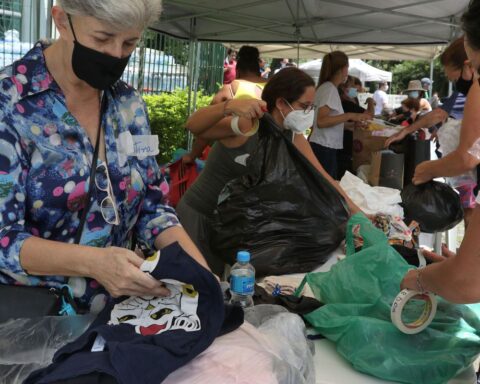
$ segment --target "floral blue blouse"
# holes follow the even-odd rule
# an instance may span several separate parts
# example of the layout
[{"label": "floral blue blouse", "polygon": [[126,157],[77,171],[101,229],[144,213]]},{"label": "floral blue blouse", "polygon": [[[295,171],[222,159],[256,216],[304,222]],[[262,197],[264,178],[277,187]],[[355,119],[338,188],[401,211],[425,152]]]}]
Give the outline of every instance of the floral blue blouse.
[{"label": "floral blue blouse", "polygon": [[[40,41],[23,58],[0,71],[0,284],[19,284],[57,286],[67,281],[63,276],[29,276],[22,268],[19,261],[20,250],[25,240],[32,236],[72,244],[79,228],[82,209],[85,205],[89,186],[89,178],[94,148],[86,133],[66,107],[65,96],[46,68],[43,51],[48,45]],[[155,237],[164,230],[179,223],[173,209],[162,202],[164,196],[168,191],[168,185],[162,177],[154,156],[142,157],[122,152],[119,137],[128,132],[132,135],[151,135],[145,106],[138,92],[119,80],[106,94],[107,108],[103,115],[108,171],[120,218],[120,225],[109,225],[103,217],[99,206],[108,193],[95,187],[80,243],[98,247],[127,246],[134,233],[140,245],[153,250]],[[75,295],[89,301],[98,285],[95,281],[70,278]]]}]

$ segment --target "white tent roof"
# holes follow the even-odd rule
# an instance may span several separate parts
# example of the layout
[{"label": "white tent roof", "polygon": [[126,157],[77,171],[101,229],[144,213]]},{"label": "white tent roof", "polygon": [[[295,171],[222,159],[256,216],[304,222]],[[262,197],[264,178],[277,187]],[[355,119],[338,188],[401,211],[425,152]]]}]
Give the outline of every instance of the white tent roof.
[{"label": "white tent roof", "polygon": [[[353,45],[331,44],[323,44],[319,45],[313,44],[300,44],[300,48],[295,44],[285,45],[287,44],[263,45],[254,45],[260,50],[262,57],[269,58],[285,57],[288,58],[297,58],[297,54],[300,58],[307,59],[314,59],[322,57],[327,53],[336,50],[340,50],[346,53],[349,58],[355,58],[377,60],[429,60],[440,54],[445,47],[445,44],[425,45],[403,45],[399,46],[391,45]],[[225,44],[229,47],[232,47],[238,50],[242,44],[234,43],[236,44]]]},{"label": "white tent roof", "polygon": [[[377,82],[382,81],[392,82],[392,73],[387,71],[381,70],[370,65],[359,59],[349,59],[349,73],[350,75],[358,77],[363,83],[367,81],[373,81]],[[299,68],[311,76],[316,81],[318,80],[320,69],[321,69],[322,61],[321,59],[317,59],[300,65]]]},{"label": "white tent roof", "polygon": [[[447,43],[459,33],[459,18],[470,0],[287,0],[232,0],[220,2],[216,0],[164,0],[164,12],[161,18],[153,28],[178,37],[218,42],[262,44],[262,52],[268,57],[297,57],[297,43],[301,43],[301,57],[320,57],[324,53],[340,47],[353,57],[370,58],[392,58],[401,59],[430,58],[439,52],[438,47]],[[399,47],[400,45],[416,45],[431,46],[426,49]],[[267,54],[270,49],[276,51],[274,55]]]}]

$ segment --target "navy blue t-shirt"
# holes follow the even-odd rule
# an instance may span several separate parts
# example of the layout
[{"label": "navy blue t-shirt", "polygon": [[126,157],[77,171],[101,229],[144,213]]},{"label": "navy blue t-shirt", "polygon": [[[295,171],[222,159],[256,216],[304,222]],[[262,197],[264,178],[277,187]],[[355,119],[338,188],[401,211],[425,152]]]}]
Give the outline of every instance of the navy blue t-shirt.
[{"label": "navy blue t-shirt", "polygon": [[440,108],[447,112],[449,116],[455,119],[459,120],[463,119],[464,110],[464,106],[466,98],[461,92],[455,91],[449,97],[445,99],[441,107]]},{"label": "navy blue t-shirt", "polygon": [[51,365],[30,375],[24,383],[49,383],[82,375],[93,372],[103,372],[116,378],[119,383],[126,384],[134,383],[159,384],[173,371],[184,365],[207,348],[219,334],[224,320],[224,308],[223,297],[219,284],[212,274],[184,252],[178,243],[174,243],[145,261],[141,268],[157,279],[163,281],[170,290],[170,297],[124,297],[111,302],[100,314],[87,331],[76,340],[57,351]]}]

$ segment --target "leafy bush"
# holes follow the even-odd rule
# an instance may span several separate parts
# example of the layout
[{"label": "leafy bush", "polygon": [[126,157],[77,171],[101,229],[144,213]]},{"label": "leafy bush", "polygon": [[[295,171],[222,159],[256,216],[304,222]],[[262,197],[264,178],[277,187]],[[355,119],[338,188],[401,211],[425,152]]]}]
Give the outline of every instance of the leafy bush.
[{"label": "leafy bush", "polygon": [[[160,152],[157,158],[159,164],[164,164],[171,160],[173,152],[178,148],[187,148],[187,132],[185,128],[185,124],[188,117],[187,113],[188,101],[188,89],[177,89],[171,93],[163,93],[156,95],[144,95],[143,97],[146,103],[150,120],[152,135],[159,135],[159,140]],[[205,95],[200,90],[197,95],[197,109],[207,105],[211,102],[212,96]]]}]

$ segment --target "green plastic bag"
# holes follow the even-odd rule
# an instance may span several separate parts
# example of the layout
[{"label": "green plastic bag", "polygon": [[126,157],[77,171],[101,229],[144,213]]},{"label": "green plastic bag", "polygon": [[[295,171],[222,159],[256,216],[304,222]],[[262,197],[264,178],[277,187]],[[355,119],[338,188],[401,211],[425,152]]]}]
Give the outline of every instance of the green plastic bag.
[{"label": "green plastic bag", "polygon": [[[416,335],[408,335],[401,332],[390,321],[390,307],[400,288],[400,283],[407,271],[411,268],[395,250],[388,245],[385,235],[373,226],[364,215],[354,215],[348,223],[347,238],[347,257],[333,266],[329,272],[307,274],[305,280],[311,287],[316,297],[326,305],[304,316],[304,317],[318,332],[336,343],[338,352],[353,364],[355,369],[387,380],[416,384],[429,384],[446,383],[471,364],[480,352],[480,304],[470,305],[455,305],[438,298],[437,313],[432,323],[427,329]],[[360,234],[364,241],[362,250],[354,254],[352,231]]]}]

